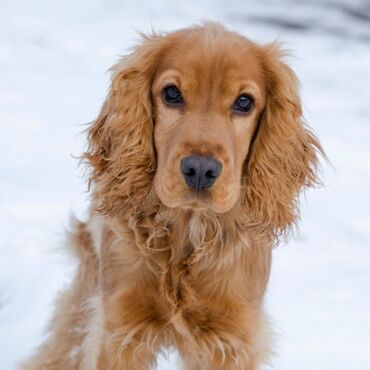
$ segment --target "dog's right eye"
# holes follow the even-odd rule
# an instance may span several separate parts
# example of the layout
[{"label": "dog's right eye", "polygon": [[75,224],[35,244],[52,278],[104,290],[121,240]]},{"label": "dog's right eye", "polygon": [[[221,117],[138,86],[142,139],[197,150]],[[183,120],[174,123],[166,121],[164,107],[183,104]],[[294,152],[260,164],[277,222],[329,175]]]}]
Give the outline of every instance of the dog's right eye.
[{"label": "dog's right eye", "polygon": [[167,105],[177,105],[175,106],[183,105],[184,101],[182,97],[181,93],[177,87],[173,85],[172,85],[165,87],[162,91],[162,96],[164,100]]},{"label": "dog's right eye", "polygon": [[248,113],[253,109],[254,105],[254,101],[252,97],[248,95],[244,94],[243,94],[239,96],[233,104],[232,106],[232,110],[235,112],[240,113]]}]

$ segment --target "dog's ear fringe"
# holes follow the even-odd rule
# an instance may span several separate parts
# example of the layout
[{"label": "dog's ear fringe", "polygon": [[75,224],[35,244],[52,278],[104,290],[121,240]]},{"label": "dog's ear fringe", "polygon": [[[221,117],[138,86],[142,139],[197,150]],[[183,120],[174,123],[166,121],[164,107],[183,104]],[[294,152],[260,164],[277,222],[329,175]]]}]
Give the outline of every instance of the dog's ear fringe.
[{"label": "dog's ear fringe", "polygon": [[319,172],[319,156],[326,157],[320,143],[316,137],[303,121],[301,104],[299,96],[297,77],[290,67],[281,60],[288,55],[277,42],[260,48],[260,53],[267,86],[267,98],[266,107],[261,118],[251,149],[246,166],[245,184],[245,207],[248,213],[265,232],[271,234],[271,239],[287,238],[292,230],[299,215],[299,195],[305,188],[320,185]]},{"label": "dog's ear fringe", "polygon": [[107,97],[97,118],[90,126],[87,131],[88,139],[88,148],[82,156],[82,162],[86,165],[89,187],[94,186],[93,201],[95,209],[103,214],[115,217],[125,217],[139,211],[152,191],[152,186],[156,165],[153,144],[152,104],[150,94],[151,81],[157,64],[156,60],[160,52],[160,36],[154,35],[143,38],[141,44],[129,55],[124,57],[110,69],[112,78],[111,86]]}]

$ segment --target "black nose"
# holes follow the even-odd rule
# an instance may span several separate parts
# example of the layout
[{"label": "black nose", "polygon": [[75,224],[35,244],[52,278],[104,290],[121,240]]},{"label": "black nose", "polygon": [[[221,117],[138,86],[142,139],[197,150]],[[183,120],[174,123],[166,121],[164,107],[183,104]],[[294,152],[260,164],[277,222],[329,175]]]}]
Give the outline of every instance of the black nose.
[{"label": "black nose", "polygon": [[204,156],[191,155],[181,160],[181,170],[188,186],[197,190],[200,190],[210,188],[219,176],[221,172],[222,167],[221,163],[212,157]]}]

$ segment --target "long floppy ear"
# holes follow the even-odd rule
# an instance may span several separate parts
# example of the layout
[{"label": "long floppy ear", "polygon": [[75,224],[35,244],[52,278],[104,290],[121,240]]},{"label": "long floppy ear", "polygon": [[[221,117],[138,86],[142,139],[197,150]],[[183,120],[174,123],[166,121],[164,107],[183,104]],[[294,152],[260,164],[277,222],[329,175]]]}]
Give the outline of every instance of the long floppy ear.
[{"label": "long floppy ear", "polygon": [[261,47],[261,56],[266,80],[267,96],[266,108],[261,118],[251,150],[247,165],[246,182],[246,191],[248,210],[257,222],[273,232],[274,237],[289,229],[298,217],[298,194],[304,187],[313,186],[318,183],[317,173],[318,159],[318,152],[323,153],[320,143],[305,125],[302,119],[302,111],[298,88],[298,81],[296,76],[289,66],[282,62],[284,55],[276,44]]},{"label": "long floppy ear", "polygon": [[143,37],[141,44],[129,55],[121,59],[118,64],[112,67],[112,82],[109,92],[98,117],[88,130],[88,148],[83,157],[89,166],[89,179],[93,186],[94,206],[99,212],[113,216],[129,215],[141,208],[152,188],[152,181],[156,166],[153,145],[152,103],[150,94],[151,84],[162,48],[162,36]]}]

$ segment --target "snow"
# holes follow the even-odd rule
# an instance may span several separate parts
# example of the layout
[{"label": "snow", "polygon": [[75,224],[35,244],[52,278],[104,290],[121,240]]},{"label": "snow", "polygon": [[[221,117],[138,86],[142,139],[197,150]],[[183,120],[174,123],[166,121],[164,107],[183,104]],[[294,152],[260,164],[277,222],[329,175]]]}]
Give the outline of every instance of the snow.
[{"label": "snow", "polygon": [[[310,191],[302,199],[302,219],[299,230],[292,241],[275,249],[271,280],[266,299],[266,308],[272,320],[276,335],[271,369],[284,370],[370,370],[370,173],[370,90],[370,3],[365,1],[288,1],[245,1],[232,4],[217,0],[176,2],[147,0],[142,2],[110,0],[48,2],[40,0],[26,1],[15,0],[0,3],[0,149],[0,225],[0,369],[16,370],[16,364],[41,342],[57,294],[68,284],[74,271],[74,261],[63,250],[63,235],[72,213],[84,218],[89,198],[76,157],[81,153],[85,145],[84,124],[95,118],[108,87],[109,75],[105,71],[135,42],[137,29],[144,32],[173,30],[206,19],[218,20],[259,42],[268,42],[277,38],[295,53],[290,61],[301,80],[306,119],[320,138],[332,165],[323,164],[324,187]],[[175,355],[168,360],[160,359],[158,370],[175,369]]]}]

